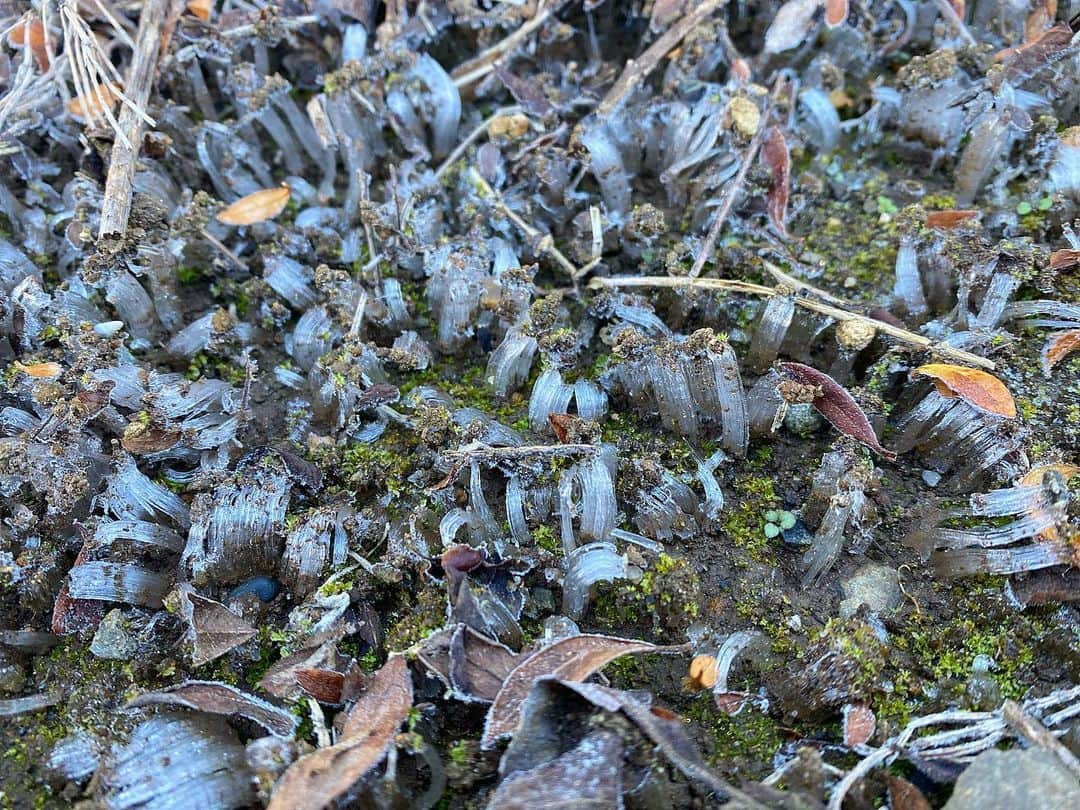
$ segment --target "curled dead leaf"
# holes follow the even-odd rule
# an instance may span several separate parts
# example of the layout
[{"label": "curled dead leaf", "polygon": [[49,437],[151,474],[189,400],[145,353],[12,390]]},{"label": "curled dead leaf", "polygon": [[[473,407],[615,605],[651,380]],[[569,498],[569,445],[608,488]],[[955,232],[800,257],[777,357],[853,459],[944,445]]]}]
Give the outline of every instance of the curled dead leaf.
[{"label": "curled dead leaf", "polygon": [[927,214],[925,221],[927,227],[944,230],[950,230],[974,221],[979,217],[979,210],[952,209],[950,210],[932,211]]},{"label": "curled dead leaf", "polygon": [[865,413],[849,392],[824,373],[805,365],[794,362],[785,362],[780,364],[781,371],[791,379],[803,386],[817,388],[811,401],[813,405],[837,430],[863,444],[888,460],[895,460],[896,454],[881,445]]},{"label": "curled dead leaf", "polygon": [[286,183],[276,188],[263,189],[247,195],[229,205],[217,214],[217,219],[224,224],[242,226],[254,224],[275,218],[283,211],[291,196],[291,189]]},{"label": "curled dead leaf", "polygon": [[412,705],[413,689],[406,659],[401,656],[391,656],[384,666],[372,676],[369,687],[347,713],[339,743],[306,755],[291,765],[278,781],[268,806],[269,810],[318,810],[331,804],[380,762],[394,741],[398,729],[406,718]]},{"label": "curled dead leaf", "polygon": [[218,657],[255,636],[258,631],[241,617],[231,611],[221,603],[197,594],[189,587],[182,592],[178,613],[188,622],[186,640],[191,646],[191,658],[194,666],[200,666]]},{"label": "curled dead leaf", "polygon": [[610,662],[624,655],[640,652],[654,652],[664,649],[643,641],[598,635],[582,635],[562,639],[528,656],[509,673],[495,697],[486,717],[481,747],[486,750],[492,748],[500,738],[514,733],[521,718],[521,709],[535,681],[540,678],[551,676],[567,681],[583,681]]},{"label": "curled dead leaf", "polygon": [[912,376],[925,376],[933,379],[940,395],[951,398],[960,397],[972,405],[985,411],[1012,419],[1017,415],[1015,403],[1011,394],[1005,385],[996,377],[984,371],[956,365],[939,363],[920,366],[912,372]]},{"label": "curled dead leaf", "polygon": [[180,706],[207,713],[221,715],[240,715],[257,723],[275,735],[282,737],[292,737],[297,724],[297,718],[291,712],[248,694],[232,686],[220,682],[195,680],[186,682],[157,691],[142,694],[130,701],[128,707],[133,708],[159,704]]},{"label": "curled dead leaf", "polygon": [[1051,376],[1052,369],[1065,357],[1080,346],[1080,329],[1073,329],[1052,334],[1042,349],[1041,354],[1043,369],[1045,376]]},{"label": "curled dead leaf", "polygon": [[51,61],[46,44],[45,28],[40,18],[35,17],[27,22],[13,26],[8,35],[8,41],[12,46],[21,47],[28,43],[34,57],[42,71],[48,71]]},{"label": "curled dead leaf", "polygon": [[778,126],[772,126],[767,133],[761,151],[762,162],[769,169],[771,177],[767,195],[767,206],[770,222],[781,236],[787,237],[785,221],[789,192],[790,158],[788,147],[782,131]]},{"label": "curled dead leaf", "polygon": [[1053,463],[1034,467],[1021,477],[1019,484],[1021,486],[1036,486],[1043,483],[1044,476],[1048,473],[1055,473],[1061,476],[1067,482],[1080,471],[1080,467],[1074,465],[1062,463]]}]

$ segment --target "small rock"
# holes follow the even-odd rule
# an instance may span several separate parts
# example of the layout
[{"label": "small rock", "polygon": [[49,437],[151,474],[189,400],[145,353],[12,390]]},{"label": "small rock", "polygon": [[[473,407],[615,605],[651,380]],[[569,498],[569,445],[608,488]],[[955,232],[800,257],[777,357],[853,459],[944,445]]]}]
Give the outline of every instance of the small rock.
[{"label": "small rock", "polygon": [[945,810],[1043,810],[1047,808],[1080,807],[1080,783],[1051,753],[1038,749],[1014,749],[1006,751],[991,749],[980,754],[962,774],[956,784],[953,794],[945,806]]},{"label": "small rock", "polygon": [[125,617],[120,609],[113,609],[107,613],[101,622],[95,634],[90,647],[92,654],[99,658],[117,660],[129,660],[136,654],[139,645],[137,637],[129,630]]},{"label": "small rock", "polygon": [[794,525],[790,528],[786,529],[782,529],[781,533],[785,544],[794,547],[805,547],[813,544],[814,535],[801,519],[797,519]]},{"label": "small rock", "polygon": [[783,423],[786,428],[793,433],[801,436],[810,434],[818,430],[822,424],[822,419],[811,403],[793,403],[789,407]]},{"label": "small rock", "polygon": [[26,673],[24,668],[17,662],[10,660],[4,652],[0,651],[0,694],[15,694],[22,690],[26,681]]},{"label": "small rock", "polygon": [[941,474],[931,470],[924,469],[922,473],[922,478],[927,485],[931,487],[936,487],[940,482],[942,477]]},{"label": "small rock", "polygon": [[866,605],[873,614],[888,613],[900,605],[901,593],[899,585],[898,572],[890,567],[871,563],[864,566],[842,585],[844,597],[840,604],[839,615],[843,618],[848,618],[854,615],[862,605]]},{"label": "small rock", "polygon": [[760,124],[761,116],[758,105],[746,97],[736,96],[729,103],[727,111],[731,127],[744,137],[749,138],[755,134]]}]

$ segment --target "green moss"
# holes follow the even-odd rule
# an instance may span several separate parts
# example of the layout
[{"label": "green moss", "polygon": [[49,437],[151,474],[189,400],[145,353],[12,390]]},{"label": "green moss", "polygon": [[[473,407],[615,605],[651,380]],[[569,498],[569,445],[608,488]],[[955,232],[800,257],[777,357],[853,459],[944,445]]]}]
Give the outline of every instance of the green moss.
[{"label": "green moss", "polygon": [[429,585],[414,596],[406,589],[402,589],[401,594],[409,597],[406,603],[390,613],[387,622],[386,646],[389,651],[396,652],[408,649],[445,623],[446,611],[446,595],[442,588]]},{"label": "green moss", "polygon": [[561,540],[554,530],[550,526],[542,525],[535,528],[532,532],[532,537],[537,546],[553,554],[559,553],[562,548]]},{"label": "green moss", "polygon": [[628,625],[640,625],[643,619],[651,619],[653,633],[665,637],[681,633],[699,615],[701,588],[697,573],[686,559],[665,554],[658,557],[637,582],[622,580],[598,585],[592,607],[593,618],[608,630],[626,633]]},{"label": "green moss", "polygon": [[707,762],[728,776],[737,775],[744,778],[759,779],[770,773],[773,768],[772,758],[784,742],[776,721],[750,705],[737,714],[729,715],[717,709],[709,692],[703,692],[695,698],[687,714],[688,718],[701,728],[706,736],[704,752]]},{"label": "green moss", "polygon": [[747,550],[753,559],[765,559],[769,544],[765,532],[765,514],[776,508],[778,503],[772,478],[752,475],[743,475],[736,478],[734,485],[737,497],[732,508],[727,512],[722,529],[732,543],[736,546]]}]

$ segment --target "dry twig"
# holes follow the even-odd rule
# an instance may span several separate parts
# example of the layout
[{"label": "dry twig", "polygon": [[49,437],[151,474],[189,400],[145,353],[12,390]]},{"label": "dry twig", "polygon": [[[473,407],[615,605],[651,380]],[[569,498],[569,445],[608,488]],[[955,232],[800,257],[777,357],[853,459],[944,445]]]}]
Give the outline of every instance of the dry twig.
[{"label": "dry twig", "polygon": [[566,4],[567,0],[554,0],[556,1],[539,9],[532,18],[502,40],[486,49],[475,57],[458,66],[450,72],[457,87],[465,87],[481,79],[493,70],[495,63],[505,54],[511,51],[521,43]]},{"label": "dry twig", "polygon": [[[797,296],[793,299],[796,305],[840,321],[853,321],[862,323],[898,340],[951,359],[986,369],[992,369],[996,366],[992,361],[969,352],[930,339],[924,336],[807,296]],[[783,289],[737,280],[723,279],[657,276],[594,278],[589,285],[595,288],[648,287],[707,289],[748,294],[767,298],[783,294]],[[819,292],[801,281],[798,286],[805,291]]]},{"label": "dry twig", "polygon": [[1006,700],[1002,707],[1002,716],[1010,726],[1031,743],[1052,753],[1075,777],[1080,778],[1080,760],[1065,746],[1038,720],[1026,712],[1016,701]]}]

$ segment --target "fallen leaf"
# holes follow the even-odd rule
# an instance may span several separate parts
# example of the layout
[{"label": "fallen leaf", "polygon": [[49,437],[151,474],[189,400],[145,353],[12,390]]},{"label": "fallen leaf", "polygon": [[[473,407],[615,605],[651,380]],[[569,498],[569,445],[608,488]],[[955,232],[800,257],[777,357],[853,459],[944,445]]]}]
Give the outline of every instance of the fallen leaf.
[{"label": "fallen leaf", "polygon": [[889,805],[892,810],[930,810],[931,805],[918,788],[907,780],[889,773],[888,780]]},{"label": "fallen leaf", "polygon": [[845,746],[852,748],[866,744],[872,736],[876,728],[876,718],[872,710],[864,703],[854,703],[843,706],[843,741]]},{"label": "fallen leaf", "polygon": [[192,648],[191,656],[193,665],[197,667],[213,660],[257,635],[257,629],[219,602],[202,596],[188,588],[183,591],[179,612],[188,622],[187,638]]},{"label": "fallen leaf", "polygon": [[12,363],[17,370],[33,378],[55,378],[60,376],[63,372],[63,366],[55,362],[44,362],[25,365],[16,360]]},{"label": "fallen leaf", "polygon": [[69,100],[66,106],[68,113],[79,118],[89,120],[98,120],[106,111],[114,108],[120,97],[115,85],[109,84],[101,84],[90,90],[87,94],[78,96]]},{"label": "fallen leaf", "polygon": [[548,420],[556,437],[561,444],[567,444],[569,437],[569,429],[573,422],[573,417],[567,414],[553,413],[548,415]]},{"label": "fallen leaf", "polygon": [[384,666],[372,676],[369,687],[348,712],[339,742],[332,746],[317,750],[293,763],[279,779],[267,810],[318,810],[331,804],[380,762],[393,742],[398,729],[406,718],[412,705],[413,691],[407,663],[404,657],[396,655],[390,657]]},{"label": "fallen leaf", "polygon": [[796,47],[804,41],[815,26],[815,15],[822,4],[823,0],[788,0],[778,10],[765,34],[764,49],[766,53],[779,53]]},{"label": "fallen leaf", "polygon": [[790,155],[782,130],[777,126],[772,126],[766,135],[761,151],[762,161],[769,170],[771,175],[767,196],[768,215],[773,226],[782,237],[787,237],[785,222],[789,193]]},{"label": "fallen leaf", "polygon": [[21,47],[29,40],[29,45],[36,61],[43,72],[48,70],[51,62],[49,53],[45,46],[45,28],[40,18],[34,17],[29,22],[13,25],[7,39],[12,46]]},{"label": "fallen leaf", "polygon": [[925,223],[927,227],[945,230],[950,230],[977,219],[980,211],[975,210],[953,209],[929,212],[926,216]]},{"label": "fallen leaf", "polygon": [[1062,463],[1040,465],[1029,470],[1019,481],[1019,486],[1034,486],[1041,485],[1046,473],[1056,473],[1064,478],[1066,482],[1068,481],[1080,471],[1080,467],[1074,465]]},{"label": "fallen leaf", "polygon": [[1072,249],[1062,249],[1053,252],[1050,257],[1050,268],[1054,270],[1058,270],[1065,269],[1080,264],[1080,250]]},{"label": "fallen leaf", "polygon": [[888,460],[895,460],[897,454],[882,447],[875,434],[867,416],[849,392],[824,373],[803,364],[792,362],[785,362],[780,364],[781,371],[801,384],[819,387],[822,393],[811,401],[813,405],[839,432],[858,441]]},{"label": "fallen leaf", "polygon": [[999,379],[985,371],[949,364],[927,364],[915,369],[911,376],[925,376],[933,379],[940,395],[951,398],[960,397],[974,406],[988,412],[1012,419],[1017,415],[1015,403],[1011,394],[1006,387]]},{"label": "fallen leaf", "polygon": [[263,189],[247,195],[229,205],[217,214],[217,219],[224,224],[241,226],[254,224],[275,218],[283,211],[291,196],[291,190],[286,183],[276,188]]},{"label": "fallen leaf", "polygon": [[624,655],[640,652],[656,651],[661,648],[647,642],[600,635],[585,634],[559,640],[525,658],[506,678],[487,714],[481,747],[487,751],[501,738],[513,734],[521,718],[521,708],[533,684],[537,679],[550,676],[569,681],[583,681],[608,663]]},{"label": "fallen leaf", "polygon": [[503,780],[492,795],[488,806],[502,810],[532,810],[539,807],[575,808],[581,810],[621,807],[622,783],[623,743],[614,731],[598,730],[583,738],[576,747],[553,759],[529,770],[513,772]]},{"label": "fallen leaf", "polygon": [[1080,329],[1074,329],[1051,334],[1041,352],[1042,363],[1045,376],[1050,377],[1053,369],[1061,360],[1080,346]]},{"label": "fallen leaf", "polygon": [[121,444],[126,450],[134,455],[138,455],[166,450],[176,445],[183,436],[179,430],[167,430],[158,428],[140,421],[133,421],[127,425],[121,439]]},{"label": "fallen leaf", "polygon": [[518,663],[520,657],[506,646],[479,633],[466,625],[460,624],[451,639],[449,649],[449,679],[453,688],[460,693],[482,702],[490,702],[494,700],[506,679]]},{"label": "fallen leaf", "polygon": [[329,704],[337,704],[341,702],[345,679],[342,673],[330,670],[310,668],[297,669],[295,673],[297,683],[303,691],[319,702]]},{"label": "fallen leaf", "polygon": [[192,680],[157,691],[145,693],[128,702],[128,707],[133,708],[159,704],[180,706],[211,714],[222,715],[239,715],[253,721],[277,736],[291,738],[297,725],[297,718],[292,713],[226,684],[213,681]]},{"label": "fallen leaf", "polygon": [[516,76],[496,61],[492,69],[495,74],[526,113],[533,116],[542,117],[553,110],[552,106],[542,87],[532,81]]},{"label": "fallen leaf", "polygon": [[1024,42],[1030,42],[1035,40],[1053,24],[1057,9],[1057,0],[1050,0],[1045,3],[1037,3],[1036,7],[1028,16],[1025,22]]},{"label": "fallen leaf", "polygon": [[1022,81],[1038,70],[1066,55],[1074,33],[1067,23],[1062,22],[1046,30],[1035,40],[1015,48],[1009,48],[999,52],[994,57],[995,61],[1004,63],[1005,67],[1004,79],[1012,83]]},{"label": "fallen leaf", "polygon": [[187,10],[203,22],[209,22],[213,6],[212,0],[190,0],[187,5]]},{"label": "fallen leaf", "polygon": [[847,20],[849,9],[849,5],[848,0],[825,0],[825,22],[828,27],[834,28],[842,24]]}]

